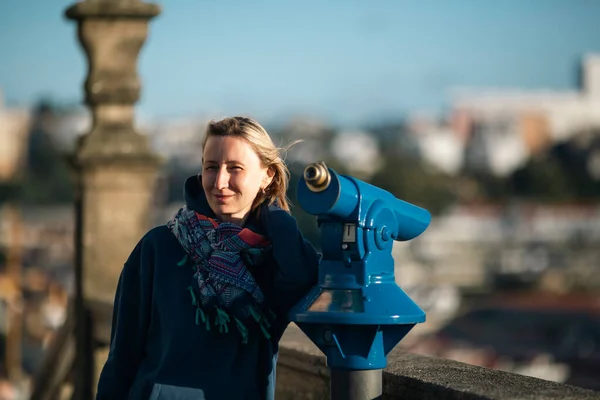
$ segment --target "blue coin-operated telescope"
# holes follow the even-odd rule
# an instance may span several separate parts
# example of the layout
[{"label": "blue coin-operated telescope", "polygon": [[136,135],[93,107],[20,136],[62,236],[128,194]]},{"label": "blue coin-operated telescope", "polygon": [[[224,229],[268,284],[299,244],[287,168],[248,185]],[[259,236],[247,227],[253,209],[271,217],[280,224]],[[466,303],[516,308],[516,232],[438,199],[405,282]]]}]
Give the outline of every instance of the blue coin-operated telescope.
[{"label": "blue coin-operated telescope", "polygon": [[381,372],[386,366],[386,356],[415,325],[425,321],[425,314],[395,282],[392,249],[393,241],[408,241],[420,235],[429,225],[431,217],[427,210],[398,199],[389,192],[351,177],[340,175],[321,162],[307,165],[297,187],[298,202],[307,213],[316,215],[321,234],[322,258],[320,263],[318,284],[291,310],[290,317],[326,356],[331,373],[331,399],[370,399],[379,397],[382,391]]}]

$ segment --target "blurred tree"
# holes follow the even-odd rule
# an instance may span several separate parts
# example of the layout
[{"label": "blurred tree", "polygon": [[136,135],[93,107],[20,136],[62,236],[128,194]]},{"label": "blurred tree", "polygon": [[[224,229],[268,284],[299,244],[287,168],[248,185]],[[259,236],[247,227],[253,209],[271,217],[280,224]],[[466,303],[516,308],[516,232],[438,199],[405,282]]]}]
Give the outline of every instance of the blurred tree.
[{"label": "blurred tree", "polygon": [[408,155],[418,157],[420,152],[419,145],[414,135],[410,133],[410,129],[409,128],[404,120],[400,120],[396,121],[389,121],[371,125],[365,128],[366,131],[372,133],[379,143],[380,147],[386,154],[386,156],[401,155]]},{"label": "blurred tree", "polygon": [[67,155],[60,152],[56,149],[50,136],[48,127],[56,116],[52,102],[42,99],[35,108],[32,127],[29,137],[25,168],[22,174],[22,178],[19,183],[18,199],[25,203],[46,204],[71,202],[73,198],[73,190],[70,172],[67,161]]},{"label": "blurred tree", "polygon": [[575,197],[573,182],[569,180],[568,174],[557,160],[549,154],[531,158],[522,168],[514,172],[510,179],[512,188],[512,195],[525,198],[532,198],[542,201],[563,201]]},{"label": "blurred tree", "polygon": [[191,167],[180,162],[180,160],[173,158],[168,161],[163,168],[162,174],[165,179],[160,183],[164,186],[163,188],[166,192],[161,195],[166,203],[176,202],[178,203],[184,201],[184,184],[187,178],[199,173],[201,169],[201,165]]},{"label": "blurred tree", "polygon": [[577,133],[568,141],[555,145],[545,154],[532,158],[521,168],[512,175],[510,181],[515,196],[534,198],[544,201],[564,201],[600,199],[600,180],[598,174],[599,165],[595,165],[595,160],[600,153],[600,130],[591,130]]},{"label": "blurred tree", "polygon": [[455,202],[456,196],[452,178],[428,165],[421,159],[415,156],[404,155],[404,156],[393,155],[389,154],[384,155],[383,168],[371,178],[370,183],[390,192],[400,199],[425,208],[434,213],[440,213],[447,207]]},{"label": "blurred tree", "polygon": [[0,273],[4,273],[6,268],[7,258],[7,249],[4,247],[0,247]]},{"label": "blurred tree", "polygon": [[20,195],[21,188],[21,184],[16,181],[10,181],[8,182],[0,182],[0,204],[16,199],[19,199]]}]

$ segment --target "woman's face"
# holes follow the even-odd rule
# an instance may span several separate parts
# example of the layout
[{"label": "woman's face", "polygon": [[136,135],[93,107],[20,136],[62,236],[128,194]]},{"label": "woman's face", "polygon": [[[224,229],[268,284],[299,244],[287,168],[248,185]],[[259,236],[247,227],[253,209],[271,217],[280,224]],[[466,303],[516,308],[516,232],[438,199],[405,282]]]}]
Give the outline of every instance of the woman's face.
[{"label": "woman's face", "polygon": [[262,166],[259,158],[249,143],[241,138],[230,136],[209,136],[204,149],[203,160],[202,185],[211,208],[220,220],[235,223],[242,225],[251,209],[254,200],[260,190],[265,188],[270,184],[273,174],[271,170]]}]

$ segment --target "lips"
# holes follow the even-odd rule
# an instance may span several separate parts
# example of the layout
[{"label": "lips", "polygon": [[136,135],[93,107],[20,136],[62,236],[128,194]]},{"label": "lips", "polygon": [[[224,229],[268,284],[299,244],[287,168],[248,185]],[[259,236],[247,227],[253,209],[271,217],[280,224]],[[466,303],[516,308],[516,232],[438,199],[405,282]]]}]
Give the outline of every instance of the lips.
[{"label": "lips", "polygon": [[227,200],[228,199],[233,197],[233,195],[227,195],[213,194],[213,195],[218,201],[223,202]]}]

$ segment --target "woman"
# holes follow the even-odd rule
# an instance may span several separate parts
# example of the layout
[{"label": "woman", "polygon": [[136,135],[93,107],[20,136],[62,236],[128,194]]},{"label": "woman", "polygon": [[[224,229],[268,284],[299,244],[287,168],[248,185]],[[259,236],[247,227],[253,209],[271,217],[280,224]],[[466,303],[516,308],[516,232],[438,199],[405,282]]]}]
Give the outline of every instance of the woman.
[{"label": "woman", "polygon": [[286,197],[289,173],[277,149],[263,127],[250,118],[235,117],[209,123],[203,145],[202,174],[187,179],[184,190],[186,205],[165,225],[154,228],[143,237],[128,259],[121,274],[115,300],[110,352],[100,377],[97,395],[98,400],[270,399],[274,398],[275,366],[279,340],[288,323],[287,312],[316,283],[319,257],[313,247],[304,239],[291,215]]}]

